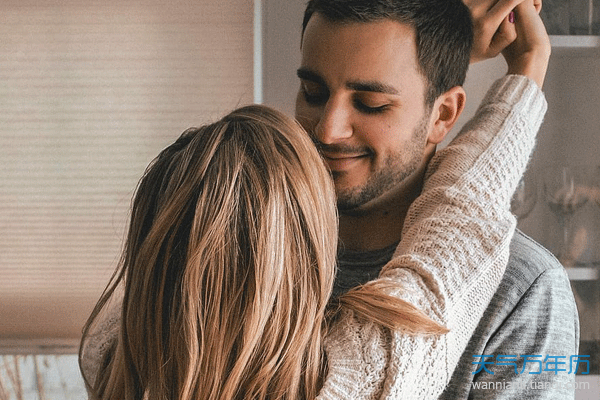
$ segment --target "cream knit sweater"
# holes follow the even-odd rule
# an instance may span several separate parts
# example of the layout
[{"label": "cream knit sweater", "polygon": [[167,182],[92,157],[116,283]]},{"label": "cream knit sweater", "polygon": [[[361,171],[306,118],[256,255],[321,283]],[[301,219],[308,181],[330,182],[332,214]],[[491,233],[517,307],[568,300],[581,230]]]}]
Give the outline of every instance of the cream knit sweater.
[{"label": "cream knit sweater", "polygon": [[[365,399],[435,399],[442,393],[482,314],[500,282],[508,259],[509,245],[517,222],[509,211],[510,198],[526,166],[546,108],[544,96],[534,82],[522,76],[506,76],[495,83],[486,96],[475,116],[446,148],[439,151],[431,161],[422,194],[412,205],[407,216],[401,241],[391,261],[385,266],[379,279],[392,281],[397,288],[393,294],[417,306],[432,318],[451,330],[448,334],[437,336],[413,336],[391,331],[373,323],[365,322],[347,310],[334,324],[326,341],[329,371],[318,399],[354,400]],[[89,381],[93,381],[102,355],[116,338],[119,322],[119,309],[115,306],[83,345],[82,369]]]}]

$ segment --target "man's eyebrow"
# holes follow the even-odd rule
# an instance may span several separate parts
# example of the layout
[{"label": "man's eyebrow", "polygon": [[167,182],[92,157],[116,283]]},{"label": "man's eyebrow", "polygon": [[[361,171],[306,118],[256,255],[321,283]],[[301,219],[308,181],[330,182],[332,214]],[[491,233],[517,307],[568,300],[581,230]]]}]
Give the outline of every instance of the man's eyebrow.
[{"label": "man's eyebrow", "polygon": [[[352,81],[345,84],[345,86],[349,89],[356,91],[372,92],[396,95],[400,94],[400,91],[393,86],[384,84],[376,81]],[[318,73],[306,68],[302,67],[297,70],[297,75],[300,79],[309,81],[324,85],[326,84],[324,80]]]},{"label": "man's eyebrow", "polygon": [[392,86],[384,84],[380,82],[372,81],[357,81],[353,82],[348,82],[346,85],[347,88],[357,91],[373,92],[389,94],[396,95],[400,94],[399,90]]},{"label": "man's eyebrow", "polygon": [[306,68],[301,67],[297,71],[297,75],[300,79],[314,82],[325,85],[324,79],[316,73]]}]

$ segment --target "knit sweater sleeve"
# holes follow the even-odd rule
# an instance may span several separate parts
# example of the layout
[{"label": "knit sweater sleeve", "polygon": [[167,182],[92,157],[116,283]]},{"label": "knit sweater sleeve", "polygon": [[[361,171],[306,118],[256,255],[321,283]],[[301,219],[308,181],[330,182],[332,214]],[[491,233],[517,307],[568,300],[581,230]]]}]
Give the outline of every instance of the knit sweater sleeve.
[{"label": "knit sweater sleeve", "polygon": [[392,259],[384,268],[379,278],[393,284],[396,289],[391,294],[409,302],[449,329],[449,333],[435,336],[411,335],[385,329],[375,323],[365,322],[348,310],[334,323],[326,342],[329,371],[318,399],[433,399],[438,397],[445,387],[479,320],[502,278],[508,258],[509,245],[517,222],[509,210],[510,199],[525,168],[535,143],[535,137],[547,107],[544,96],[534,82],[523,76],[506,76],[495,83],[487,94],[474,117],[448,146],[436,154],[430,163],[422,193],[408,211],[400,243]]}]

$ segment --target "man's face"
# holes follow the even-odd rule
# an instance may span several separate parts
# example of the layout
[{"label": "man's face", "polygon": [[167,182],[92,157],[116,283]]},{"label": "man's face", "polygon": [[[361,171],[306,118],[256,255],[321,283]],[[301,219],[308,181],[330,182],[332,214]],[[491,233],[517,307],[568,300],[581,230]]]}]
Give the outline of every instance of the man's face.
[{"label": "man's face", "polygon": [[307,24],[302,43],[302,61],[298,73],[301,83],[296,102],[296,118],[313,137],[332,173],[338,198],[339,212],[364,211],[377,206],[377,199],[402,185],[415,171],[425,156],[430,120],[430,112],[425,105],[426,80],[419,71],[416,53],[415,34],[409,26],[390,20],[367,23],[332,23],[315,13]]}]

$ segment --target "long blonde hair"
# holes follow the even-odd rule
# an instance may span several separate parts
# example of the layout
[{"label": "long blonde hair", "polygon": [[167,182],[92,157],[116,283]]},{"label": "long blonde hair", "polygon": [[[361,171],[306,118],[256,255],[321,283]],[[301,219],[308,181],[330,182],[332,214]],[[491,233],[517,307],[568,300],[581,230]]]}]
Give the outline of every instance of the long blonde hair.
[{"label": "long blonde hair", "polygon": [[[86,382],[92,398],[128,400],[155,399],[168,400],[219,399],[312,399],[318,394],[326,366],[323,343],[328,323],[328,308],[335,272],[335,252],[337,245],[337,220],[334,189],[329,175],[308,135],[292,120],[264,106],[249,106],[234,111],[216,123],[185,132],[150,164],[140,182],[133,202],[129,230],[120,265],[85,326],[82,346],[92,326],[121,285],[124,290],[119,339],[107,354],[94,382]],[[407,327],[411,330],[431,331],[427,317],[406,318],[417,309],[368,286],[349,293],[342,303],[364,316],[389,327]]]}]

